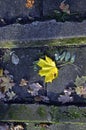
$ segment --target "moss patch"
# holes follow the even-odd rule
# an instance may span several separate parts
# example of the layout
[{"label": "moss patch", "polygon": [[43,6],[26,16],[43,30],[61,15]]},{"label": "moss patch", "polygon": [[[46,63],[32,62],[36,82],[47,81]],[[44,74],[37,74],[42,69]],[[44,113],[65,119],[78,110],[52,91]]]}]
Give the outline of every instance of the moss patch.
[{"label": "moss patch", "polygon": [[8,49],[12,48],[16,48],[17,47],[15,43],[11,41],[7,41],[9,42],[0,42],[0,48],[10,48]]},{"label": "moss patch", "polygon": [[35,46],[33,47],[38,46],[59,46],[72,45],[82,45],[86,44],[86,37],[81,37],[83,38],[80,37],[78,38],[64,38],[60,39],[48,40],[44,40],[40,41],[30,42],[22,43],[22,47]]},{"label": "moss patch", "polygon": [[13,105],[10,107],[9,108],[6,115],[5,114],[5,119],[8,119],[11,120],[9,119],[14,120],[23,120],[25,118],[26,119],[30,119],[32,111],[31,110],[28,106],[22,105]]},{"label": "moss patch", "polygon": [[18,42],[14,42],[10,41],[6,42],[0,42],[0,48],[16,48],[29,47],[33,47],[48,46],[62,46],[69,45],[67,46],[74,45],[85,45],[86,43],[86,37],[79,37],[77,38],[66,38],[58,39],[50,40],[46,40],[32,41]]},{"label": "moss patch", "polygon": [[39,108],[38,106],[37,113],[40,117],[45,117],[47,112],[45,107],[44,106],[40,106]]}]

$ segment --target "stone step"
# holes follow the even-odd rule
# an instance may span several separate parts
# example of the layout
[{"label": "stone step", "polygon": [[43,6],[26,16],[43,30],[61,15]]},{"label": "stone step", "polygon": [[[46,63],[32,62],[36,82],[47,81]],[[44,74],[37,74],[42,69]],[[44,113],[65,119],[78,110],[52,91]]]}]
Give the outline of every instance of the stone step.
[{"label": "stone step", "polygon": [[[23,0],[19,1],[15,0],[16,1],[12,0],[7,0],[9,1],[5,0],[1,0],[0,3],[0,10],[1,8],[0,15],[0,25],[4,25],[11,24],[15,22],[25,23],[30,22],[31,19],[42,18],[46,16],[47,15],[51,17],[52,19],[52,14],[55,10],[59,11],[60,14],[59,15],[61,15],[62,11],[60,7],[61,3],[64,2],[66,7],[68,4],[70,12],[70,15],[67,16],[67,18],[69,20],[68,18],[71,17],[72,17],[71,20],[75,20],[79,19],[78,20],[82,19],[82,17],[86,18],[85,16],[86,10],[85,6],[86,2],[85,0],[80,1],[78,0],[74,1],[70,0],[62,1],[64,0],[57,0],[59,1],[55,0],[54,1],[52,0],[32,0],[34,1],[30,4],[27,4],[31,1],[28,2],[28,0]],[[61,18],[58,17],[58,13],[57,14],[55,17],[59,21]],[[74,19],[73,15],[76,14],[75,18]],[[65,17],[62,16],[64,20]],[[3,20],[4,18],[4,22]]]},{"label": "stone step", "polygon": [[37,104],[31,104],[27,105],[21,104],[3,105],[3,104],[1,105],[0,103],[0,121],[9,122],[11,121],[16,122],[26,122],[30,123],[28,122],[39,123],[44,122],[49,123],[47,122],[54,123],[58,123],[56,124],[64,122],[65,124],[67,123],[76,124],[80,122],[81,123],[85,123],[86,121],[86,107],[67,106],[60,107],[52,106],[48,106]]},{"label": "stone step", "polygon": [[[69,9],[71,13],[79,13],[77,14],[81,13],[79,14],[85,14],[86,13],[86,9],[84,3],[85,5],[86,1],[84,0],[80,1],[78,0],[74,1],[70,0],[67,0],[64,2],[66,6],[68,4],[69,5]],[[43,8],[44,6],[43,11],[43,15],[48,15],[53,14],[51,13],[55,10],[59,10],[58,11],[60,10],[60,5],[62,1],[63,3],[63,0],[57,0],[59,1],[55,0],[54,1],[52,0],[47,1],[49,0],[43,0]]]},{"label": "stone step", "polygon": [[74,47],[80,47],[85,45],[86,43],[86,37],[76,37],[74,38],[65,38],[57,39],[47,40],[43,40],[29,41],[21,41],[23,42],[19,41],[8,41],[10,40],[6,41],[0,41],[0,48],[10,48],[8,49],[17,48],[21,48],[34,47],[38,47],[49,46],[49,47],[53,46],[51,47],[55,46],[62,47],[60,46],[65,47],[67,46],[68,48],[69,46]]},{"label": "stone step", "polygon": [[28,130],[28,129],[32,130],[36,129],[34,130],[47,130],[45,129],[53,130],[51,129],[58,130],[56,129],[60,130],[64,129],[64,130],[68,129],[69,130],[74,130],[79,129],[80,130],[84,130],[86,127],[85,123],[79,123],[81,122],[75,123],[70,122],[72,123],[63,123],[65,122],[55,124],[49,123],[33,123],[27,122],[29,123],[25,122],[2,122],[4,123],[0,123],[0,128],[6,130],[6,128],[10,128],[8,130],[11,128],[17,128],[17,130],[19,126],[21,129],[21,127],[25,129],[23,130]]},{"label": "stone step", "polygon": [[26,6],[27,2],[27,0],[23,0],[19,1],[15,0],[7,0],[9,1],[5,0],[4,1],[2,0],[0,2],[0,9],[1,7],[0,13],[0,17],[5,19],[8,20],[14,19],[17,18],[25,18],[23,17],[29,18],[29,16],[36,17],[40,17],[40,1],[39,0],[35,0],[35,3],[33,7],[31,8],[30,8]]},{"label": "stone step", "polygon": [[27,41],[44,40],[54,39],[65,38],[82,37],[85,37],[86,35],[86,31],[85,24],[86,26],[86,21],[80,22],[63,22],[65,23],[60,22],[56,22],[56,20],[50,20],[48,21],[41,22],[37,21],[33,22],[30,24],[20,25],[22,24],[15,24],[7,26],[0,28],[0,41],[21,41],[19,42],[24,41],[22,42]]},{"label": "stone step", "polygon": [[[50,105],[62,106],[65,105],[78,105],[78,106],[82,105],[86,105],[86,95],[85,91],[86,73],[86,57],[85,59],[86,51],[86,46],[78,46],[74,47],[74,46],[57,47],[53,46],[55,47],[32,47],[26,48],[0,49],[0,53],[1,61],[0,68],[1,73],[0,80],[1,89],[0,87],[1,94],[0,92],[0,100],[4,103],[19,103],[30,104],[34,103]],[[58,73],[58,77],[54,79],[51,83],[46,83],[45,78],[46,77],[41,77],[38,73],[41,68],[38,68],[37,63],[41,57],[42,58],[45,59],[45,55],[51,58],[55,63],[57,67]],[[73,59],[73,62],[71,62],[71,59]],[[58,52],[59,56],[59,57],[57,55]],[[58,59],[60,60],[56,59],[56,58],[60,58]],[[62,60],[60,59],[63,58]]]}]

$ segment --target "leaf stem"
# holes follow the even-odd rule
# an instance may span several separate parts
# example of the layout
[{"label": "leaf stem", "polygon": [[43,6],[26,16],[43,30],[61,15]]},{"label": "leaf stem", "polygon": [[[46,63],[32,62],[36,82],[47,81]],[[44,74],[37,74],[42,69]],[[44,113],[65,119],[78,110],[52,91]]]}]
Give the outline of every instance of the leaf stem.
[{"label": "leaf stem", "polygon": [[45,85],[46,95],[47,97],[47,83],[45,83]]},{"label": "leaf stem", "polygon": [[74,64],[70,62],[65,62],[67,63],[64,63],[58,66],[61,67],[62,67],[66,65],[72,65],[80,70],[81,70],[81,68]]}]

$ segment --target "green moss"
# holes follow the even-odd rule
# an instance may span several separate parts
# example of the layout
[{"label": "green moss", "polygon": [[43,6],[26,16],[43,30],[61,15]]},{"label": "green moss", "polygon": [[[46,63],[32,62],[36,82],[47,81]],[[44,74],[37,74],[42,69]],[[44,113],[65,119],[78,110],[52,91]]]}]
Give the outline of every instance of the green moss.
[{"label": "green moss", "polygon": [[8,49],[12,48],[16,48],[17,47],[15,43],[14,45],[14,42],[10,41],[6,42],[0,42],[0,48],[10,48]]},{"label": "green moss", "polygon": [[[56,45],[60,46],[71,45],[81,45],[86,44],[86,37],[80,37],[78,38],[64,38],[60,39],[48,40],[44,40],[34,41],[24,42],[18,43],[20,42],[14,43],[18,46],[17,47],[31,47],[29,46],[33,47],[46,46],[44,45],[49,46],[58,46]],[[23,46],[21,46],[21,45],[22,45]]]},{"label": "green moss", "polygon": [[83,108],[79,109],[81,108],[75,107],[70,107],[65,109],[63,108],[52,106],[50,109],[50,113],[52,120],[53,121],[57,122],[58,121],[62,121],[66,120],[64,121],[72,120],[76,120],[74,119],[79,120],[77,119],[82,120],[86,118],[86,108],[84,108],[82,109]]},{"label": "green moss", "polygon": [[13,105],[8,109],[7,114],[5,117],[5,119],[14,120],[23,120],[25,117],[25,119],[29,119],[32,115],[31,114],[32,112],[30,108],[24,105]]},{"label": "green moss", "polygon": [[39,108],[38,106],[37,112],[40,117],[45,117],[47,112],[46,113],[46,108],[44,106],[40,106]]},{"label": "green moss", "polygon": [[40,128],[40,130],[46,130],[46,128]]},{"label": "green moss", "polygon": [[0,42],[0,48],[18,48],[21,47],[19,48],[26,47],[33,47],[46,46],[44,45],[49,46],[62,46],[69,45],[67,46],[74,45],[82,45],[86,44],[86,37],[76,37],[78,38],[74,37],[76,38],[65,38],[50,40],[43,40],[33,41],[17,42],[18,41],[14,42],[11,41],[7,42]]},{"label": "green moss", "polygon": [[50,109],[50,113],[52,121],[59,121],[60,117],[59,108],[54,106],[51,106]]}]

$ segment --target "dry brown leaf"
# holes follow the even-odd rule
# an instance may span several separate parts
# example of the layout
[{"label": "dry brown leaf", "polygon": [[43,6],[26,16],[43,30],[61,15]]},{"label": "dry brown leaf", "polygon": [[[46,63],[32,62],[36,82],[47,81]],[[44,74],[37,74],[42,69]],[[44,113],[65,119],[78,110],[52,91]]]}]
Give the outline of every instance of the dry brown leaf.
[{"label": "dry brown leaf", "polygon": [[12,79],[8,76],[4,77],[6,76],[4,76],[0,78],[1,82],[0,83],[0,88],[4,88],[5,86],[5,90],[3,91],[7,92],[9,89],[13,89],[12,88],[15,84]]},{"label": "dry brown leaf", "polygon": [[36,124],[36,126],[44,128],[49,128],[49,125],[51,124],[43,123],[39,123],[41,124]]},{"label": "dry brown leaf", "polygon": [[34,3],[34,0],[27,0],[26,5],[27,8],[32,8]]},{"label": "dry brown leaf", "polygon": [[39,96],[35,96],[37,97],[34,97],[34,99],[37,103],[38,102],[42,101],[42,98]]},{"label": "dry brown leaf", "polygon": [[83,96],[85,99],[86,97],[86,87],[82,86],[78,86],[77,88],[76,86],[75,92],[78,94],[76,95]]},{"label": "dry brown leaf", "polygon": [[15,125],[17,126],[13,126],[12,125],[11,130],[24,130],[24,127],[21,125]]},{"label": "dry brown leaf", "polygon": [[70,14],[69,4],[65,4],[64,1],[62,1],[59,7],[62,11],[68,14]]},{"label": "dry brown leaf", "polygon": [[27,86],[28,82],[27,80],[23,79],[22,78],[19,85],[22,86]]},{"label": "dry brown leaf", "polygon": [[3,75],[3,69],[0,69],[0,77],[4,76]]}]

